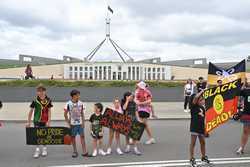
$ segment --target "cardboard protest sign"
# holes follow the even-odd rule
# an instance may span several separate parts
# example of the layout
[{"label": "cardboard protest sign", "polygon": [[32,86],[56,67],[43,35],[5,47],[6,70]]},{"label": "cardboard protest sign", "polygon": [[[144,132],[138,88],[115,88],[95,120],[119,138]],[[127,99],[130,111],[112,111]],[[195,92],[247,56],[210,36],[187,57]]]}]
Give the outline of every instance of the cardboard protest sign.
[{"label": "cardboard protest sign", "polygon": [[205,99],[206,113],[206,123],[205,121],[206,127],[206,132],[208,133],[220,125],[228,121],[237,111],[238,97],[241,87],[241,79],[219,86],[207,89],[204,93],[203,95]]},{"label": "cardboard protest sign", "polygon": [[27,145],[69,145],[71,144],[70,129],[65,127],[45,127],[39,128],[29,127],[31,128],[26,128],[26,141]]},{"label": "cardboard protest sign", "polygon": [[223,84],[236,80],[241,78],[241,81],[244,81],[246,77],[246,64],[245,59],[237,64],[229,68],[225,69],[217,66],[210,62],[209,64],[208,73],[208,84],[211,85],[217,85],[217,81],[220,80],[221,80]]},{"label": "cardboard protest sign", "polygon": [[141,137],[143,133],[145,126],[143,123],[136,121],[132,121],[132,118],[129,116],[116,112],[109,108],[106,108],[106,109],[101,120],[101,125],[112,129],[119,132],[124,135],[136,140],[140,140]]}]

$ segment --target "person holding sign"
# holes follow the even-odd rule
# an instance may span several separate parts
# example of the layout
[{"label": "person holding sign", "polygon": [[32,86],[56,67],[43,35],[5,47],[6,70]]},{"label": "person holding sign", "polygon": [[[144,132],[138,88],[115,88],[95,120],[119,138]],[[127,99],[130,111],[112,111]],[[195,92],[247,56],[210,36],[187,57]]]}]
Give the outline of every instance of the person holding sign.
[{"label": "person holding sign", "polygon": [[64,110],[64,115],[66,123],[67,123],[71,130],[71,137],[73,149],[73,152],[72,157],[74,158],[78,157],[78,154],[76,146],[76,136],[79,135],[80,135],[80,137],[82,148],[83,153],[82,156],[87,157],[89,156],[86,148],[84,132],[84,120],[85,122],[84,114],[86,110],[85,106],[80,100],[80,91],[76,90],[72,90],[70,94],[71,98],[66,104]]},{"label": "person holding sign", "polygon": [[196,95],[194,94],[193,94],[190,99],[191,101],[190,109],[191,107],[191,115],[190,130],[191,134],[190,153],[190,166],[192,167],[196,167],[196,161],[194,157],[194,151],[196,143],[197,138],[199,139],[202,157],[201,160],[203,164],[211,164],[206,155],[205,140],[205,109],[204,104],[205,106],[205,100],[203,97],[203,92],[205,91],[202,91]]},{"label": "person holding sign", "polygon": [[[121,149],[120,140],[120,133],[118,131],[114,131],[114,130],[110,128],[109,131],[109,140],[107,152],[107,155],[110,155],[112,152],[111,146],[112,146],[114,136],[115,134],[116,144],[116,151],[118,155],[123,155],[123,153]],[[121,104],[119,98],[115,98],[113,104],[114,104],[114,108],[113,110],[121,114],[123,114],[123,109],[122,111]]]},{"label": "person holding sign", "polygon": [[[124,114],[125,114],[131,117],[132,119],[132,121],[137,121],[139,117],[139,115],[136,108],[136,103],[134,101],[134,96],[131,92],[127,92],[123,94],[125,95],[124,96],[121,102],[122,110],[123,108]],[[140,155],[142,154],[139,150],[136,143],[138,142],[136,140],[132,140],[132,144],[134,145],[134,152],[136,155]],[[130,151],[130,144],[129,140],[130,140],[128,136],[126,136],[126,144],[125,153],[129,153]]]},{"label": "person holding sign", "polygon": [[245,81],[245,83],[242,87],[242,89],[240,93],[240,96],[243,97],[243,113],[242,111],[240,119],[243,124],[243,131],[241,139],[241,143],[239,149],[235,152],[239,155],[240,155],[244,154],[244,150],[246,145],[247,144],[250,133],[250,93],[249,84],[248,86],[247,81]]},{"label": "person holding sign", "polygon": [[144,143],[146,144],[155,144],[156,142],[152,135],[152,132],[150,128],[149,127],[147,119],[149,118],[151,113],[152,113],[152,96],[151,92],[147,88],[147,86],[145,82],[142,81],[137,84],[137,88],[135,92],[135,102],[137,105],[138,109],[138,113],[141,123],[142,121],[145,125],[145,128],[147,133],[149,137],[149,140]]},{"label": "person holding sign", "polygon": [[[28,122],[26,126],[26,127],[30,127],[31,126],[31,122],[32,116],[34,113],[33,119],[34,127],[48,127],[50,126],[51,114],[51,108],[53,107],[51,99],[46,95],[46,89],[43,85],[39,85],[36,90],[37,96],[32,102],[30,106],[30,110],[28,116]],[[47,156],[47,147],[45,146],[43,146],[42,150],[42,154],[40,151],[40,149],[38,145],[33,156],[35,158],[39,158],[40,154],[44,157]]]},{"label": "person holding sign", "polygon": [[[101,124],[100,123],[100,122],[102,118],[103,105],[100,103],[96,103],[94,106],[94,114],[92,114],[89,121],[91,122],[90,127],[91,135],[93,139],[93,150],[94,150],[92,154],[93,157],[96,157],[98,153],[101,155],[105,156],[106,154],[103,150],[103,129]],[[99,143],[99,151],[97,151],[97,146]]]}]

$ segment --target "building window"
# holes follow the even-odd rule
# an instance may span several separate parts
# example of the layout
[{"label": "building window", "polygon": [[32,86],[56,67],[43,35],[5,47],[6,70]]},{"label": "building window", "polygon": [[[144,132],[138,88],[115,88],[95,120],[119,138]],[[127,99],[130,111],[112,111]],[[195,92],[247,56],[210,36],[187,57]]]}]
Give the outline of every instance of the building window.
[{"label": "building window", "polygon": [[162,72],[165,72],[165,68],[162,68]]},{"label": "building window", "polygon": [[151,79],[156,80],[156,77],[154,72],[153,74],[153,78]]},{"label": "building window", "polygon": [[71,65],[69,68],[69,71],[73,71],[73,67]]},{"label": "building window", "polygon": [[116,72],[113,72],[113,80],[116,80]]},{"label": "building window", "polygon": [[88,77],[88,72],[85,71],[84,76],[84,77],[87,81]]},{"label": "building window", "polygon": [[136,69],[136,77],[137,75],[136,80],[139,80],[140,71],[138,66]]},{"label": "building window", "polygon": [[89,75],[89,79],[92,80],[93,80],[93,72],[90,72]]},{"label": "building window", "polygon": [[157,80],[160,80],[160,73],[157,73]]},{"label": "building window", "polygon": [[160,72],[160,68],[157,68],[157,72]]},{"label": "building window", "polygon": [[129,65],[128,70],[128,80],[131,80],[131,67]]},{"label": "building window", "polygon": [[83,77],[83,72],[80,72],[79,75],[79,76],[82,81]]},{"label": "building window", "polygon": [[155,68],[154,67],[152,71],[155,72]]},{"label": "building window", "polygon": [[135,67],[132,67],[132,80],[135,80]]},{"label": "building window", "polygon": [[146,79],[151,80],[151,73],[148,73],[148,78]]},{"label": "building window", "polygon": [[103,79],[106,80],[107,78],[106,74],[107,70],[107,66],[104,66],[103,69],[104,74],[103,75]]},{"label": "building window", "polygon": [[86,71],[88,71],[88,67],[86,65],[85,70]]},{"label": "building window", "polygon": [[75,72],[74,79],[78,79],[78,72]]},{"label": "building window", "polygon": [[73,73],[71,71],[69,74],[69,79],[73,79]]},{"label": "building window", "polygon": [[96,65],[95,67],[95,72],[94,70],[95,75],[94,73],[94,79],[97,80],[98,71],[98,67]]},{"label": "building window", "polygon": [[99,66],[99,80],[102,80],[102,66]]},{"label": "building window", "polygon": [[108,66],[108,80],[111,80],[111,66]]},{"label": "building window", "polygon": [[120,66],[118,66],[118,71],[121,71],[122,69],[122,67]]},{"label": "building window", "polygon": [[165,80],[165,73],[162,73],[162,80]]},{"label": "building window", "polygon": [[120,72],[118,72],[118,80],[121,80],[122,79],[121,76],[122,73]]},{"label": "building window", "polygon": [[79,71],[83,71],[83,67],[79,67]]},{"label": "building window", "polygon": [[127,76],[125,75],[128,73],[124,72],[123,73],[123,80],[127,80]]},{"label": "building window", "polygon": [[74,68],[74,71],[78,71],[78,67],[76,65]]}]

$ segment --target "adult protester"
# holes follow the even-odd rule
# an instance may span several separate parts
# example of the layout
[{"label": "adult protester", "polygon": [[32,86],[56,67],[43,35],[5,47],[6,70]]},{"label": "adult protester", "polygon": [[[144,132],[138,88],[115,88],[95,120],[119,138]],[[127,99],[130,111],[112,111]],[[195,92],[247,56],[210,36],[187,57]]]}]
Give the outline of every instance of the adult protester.
[{"label": "adult protester", "polygon": [[34,79],[32,68],[30,64],[29,63],[26,67],[25,72],[26,77],[25,75],[25,80],[32,79]]},{"label": "adult protester", "polygon": [[196,85],[197,89],[197,93],[198,93],[206,89],[207,85],[207,84],[203,77],[199,77],[198,79],[198,83]]},{"label": "adult protester", "polygon": [[195,85],[191,79],[188,79],[184,87],[184,112],[189,112],[189,111],[188,109],[187,111],[187,106],[189,110],[190,109],[190,98],[192,94],[193,96],[194,92],[194,87]]},{"label": "adult protester", "polygon": [[[122,100],[121,101],[121,105],[125,115],[130,116],[132,118],[132,122],[137,121],[138,121],[139,117],[139,116],[138,112],[136,108],[136,104],[134,100],[134,95],[130,92],[125,92]],[[137,141],[129,138],[130,137],[126,136],[126,147],[124,151],[125,153],[129,153],[130,151],[130,144],[134,145],[134,152],[136,155],[140,155],[142,154],[139,150],[137,146]],[[131,144],[130,142],[131,139]]]},{"label": "adult protester", "polygon": [[156,141],[153,137],[152,132],[149,126],[148,122],[148,118],[150,118],[150,114],[152,114],[152,95],[149,89],[146,88],[146,83],[142,81],[138,83],[137,86],[135,93],[135,101],[137,105],[138,110],[138,114],[141,122],[143,122],[145,125],[145,129],[149,138],[145,143],[146,144],[155,144],[156,142]]},{"label": "adult protester", "polygon": [[217,86],[221,86],[223,83],[224,82],[220,79],[218,79],[217,82]]},{"label": "adult protester", "polygon": [[242,89],[240,93],[240,95],[243,99],[243,102],[244,100],[242,107],[243,105],[243,113],[242,111],[240,119],[243,125],[243,130],[241,138],[241,142],[240,146],[236,152],[239,155],[244,154],[245,147],[248,141],[248,140],[250,133],[250,90],[249,86],[246,81],[244,85],[243,83]]}]

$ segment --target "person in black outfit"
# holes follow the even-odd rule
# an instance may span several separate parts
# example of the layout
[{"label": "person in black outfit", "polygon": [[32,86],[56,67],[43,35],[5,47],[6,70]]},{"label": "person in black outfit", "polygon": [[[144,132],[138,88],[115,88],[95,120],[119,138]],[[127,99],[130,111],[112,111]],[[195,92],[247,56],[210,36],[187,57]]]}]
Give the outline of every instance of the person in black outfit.
[{"label": "person in black outfit", "polygon": [[246,81],[243,85],[240,93],[240,97],[242,97],[243,103],[243,112],[241,114],[240,120],[243,124],[243,131],[241,139],[241,144],[239,148],[236,152],[238,155],[244,154],[244,150],[246,145],[247,144],[250,133],[250,89]]},{"label": "person in black outfit", "polygon": [[190,104],[191,110],[190,112],[191,114],[190,130],[191,134],[190,153],[190,165],[191,167],[195,167],[197,166],[196,163],[194,156],[194,151],[197,138],[198,138],[200,143],[201,149],[202,159],[201,157],[202,164],[211,164],[206,155],[205,140],[205,109],[204,104],[205,106],[205,101],[203,97],[203,91],[202,91],[196,95],[195,94],[191,96],[190,101],[191,99],[191,106]]},{"label": "person in black outfit", "polygon": [[[139,116],[138,111],[137,113],[137,108],[136,104],[134,100],[134,95],[130,92],[125,92],[124,95],[123,99],[121,101],[121,106],[124,112],[124,114],[130,116],[132,119],[132,121],[137,121]],[[139,150],[137,146],[137,141],[130,139],[126,135],[126,144],[125,153],[129,153],[130,151],[130,143],[134,145],[134,152],[136,155],[140,155],[142,154]],[[131,142],[128,141],[131,140]]]},{"label": "person in black outfit", "polygon": [[207,85],[206,80],[205,82],[203,77],[199,77],[198,79],[199,81],[196,85],[197,89],[197,93],[201,92],[201,91],[206,89]]},{"label": "person in black outfit", "polygon": [[3,106],[2,101],[0,101],[0,110]]}]

